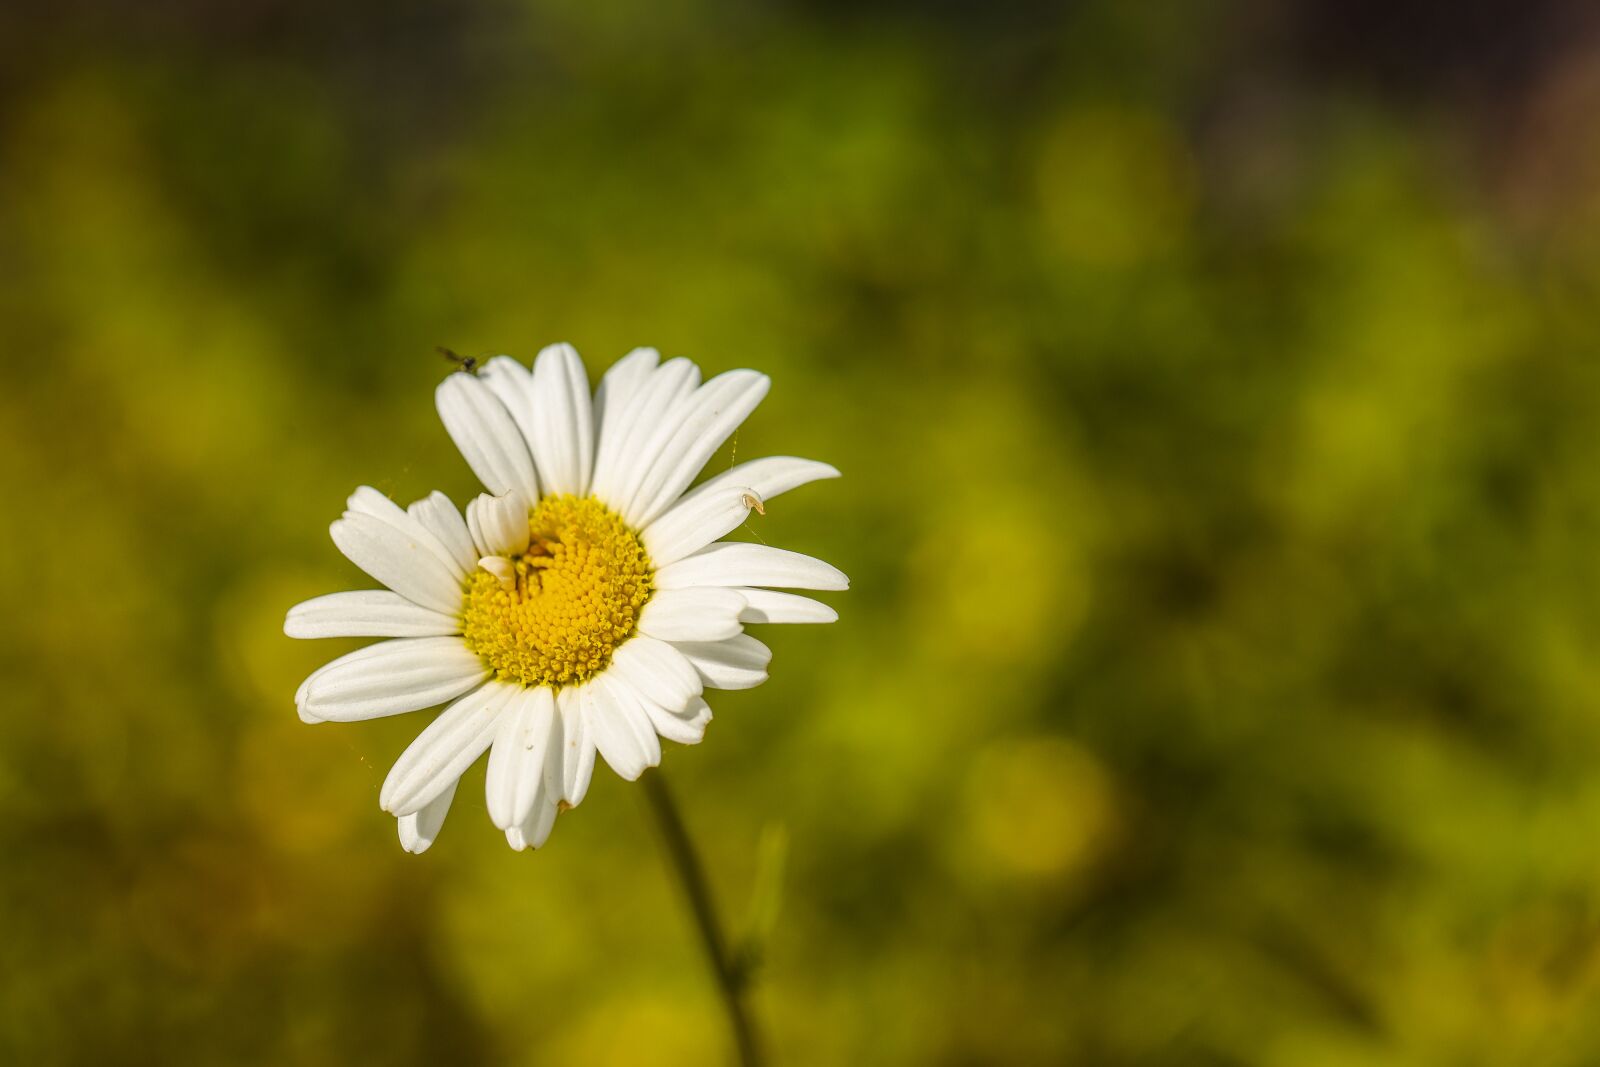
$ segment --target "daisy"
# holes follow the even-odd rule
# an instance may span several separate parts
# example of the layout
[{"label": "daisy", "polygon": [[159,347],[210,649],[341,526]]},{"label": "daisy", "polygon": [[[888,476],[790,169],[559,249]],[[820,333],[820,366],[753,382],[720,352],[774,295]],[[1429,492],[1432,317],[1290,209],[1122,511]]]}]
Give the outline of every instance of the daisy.
[{"label": "daisy", "polygon": [[439,491],[402,508],[371,487],[358,488],[330,532],[340,551],[386,589],[329,593],[289,609],[284,632],[294,638],[379,637],[385,639],[332,661],[310,675],[295,694],[300,717],[307,722],[350,722],[446,705],[397,760],[381,788],[380,805],[398,818],[402,847],[419,853],[433,844],[464,773],[487,750],[487,812],[515,850],[543,845],[559,813],[582,802],[598,755],[627,781],[660,762],[662,740],[699,743],[712,716],[703,690],[749,688],[764,682],[771,651],[743,630],[747,623],[831,623],[838,615],[825,604],[777,589],[847,589],[846,575],[818,559],[761,544],[719,541],[780,492],[840,473],[828,464],[787,456],[749,460],[688,489],[705,464],[765,396],[771,381],[752,370],[734,370],[702,383],[696,364],[640,348],[610,367],[593,396],[578,352],[564,343],[543,349],[531,370],[502,355],[476,373],[454,372],[436,390],[437,408],[446,430],[488,492],[470,502],[464,515]]}]

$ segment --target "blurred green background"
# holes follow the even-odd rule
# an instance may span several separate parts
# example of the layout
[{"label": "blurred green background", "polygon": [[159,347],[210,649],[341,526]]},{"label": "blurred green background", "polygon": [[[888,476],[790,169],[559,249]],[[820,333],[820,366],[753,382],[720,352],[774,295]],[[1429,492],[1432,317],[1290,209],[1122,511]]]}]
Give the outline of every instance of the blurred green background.
[{"label": "blurred green background", "polygon": [[715,993],[638,790],[606,771],[541,852],[514,855],[488,823],[475,771],[433,852],[407,857],[376,800],[383,774],[425,717],[313,728],[296,721],[291,694],[307,671],[354,643],[286,640],[283,610],[308,595],[368,583],[333,550],[325,527],[363,481],[406,501],[439,487],[462,503],[477,489],[432,412],[440,346],[529,358],[546,342],[573,341],[597,373],[634,345],[772,374],[774,391],[735,440],[740,459],[781,452],[833,461],[847,476],[784,496],[752,528],[762,539],[827,558],[853,576],[836,626],[761,631],[777,653],[768,686],[719,696],[707,743],[664,760],[734,927],[749,907],[762,833],[787,833],[789,870],[755,999],[778,1064],[1578,1065],[1600,1060],[1600,173],[1600,21],[1586,4],[1204,0],[1183,4],[652,4],[69,0],[0,11],[0,664],[0,1062],[43,1064],[704,1064],[730,1055]]}]

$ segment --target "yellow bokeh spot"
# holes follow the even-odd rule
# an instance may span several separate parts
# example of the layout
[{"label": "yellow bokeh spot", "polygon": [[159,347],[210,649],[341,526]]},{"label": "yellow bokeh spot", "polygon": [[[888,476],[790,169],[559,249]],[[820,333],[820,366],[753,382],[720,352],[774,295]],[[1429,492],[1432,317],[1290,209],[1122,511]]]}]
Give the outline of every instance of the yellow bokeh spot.
[{"label": "yellow bokeh spot", "polygon": [[1117,818],[1114,791],[1108,773],[1088,751],[1062,737],[1042,736],[997,742],[980,753],[969,780],[975,836],[992,859],[1008,872],[1026,876],[1047,877],[1073,873],[1093,863],[1114,838]]},{"label": "yellow bokeh spot", "polygon": [[559,686],[580,683],[606,667],[615,648],[633,634],[640,612],[652,593],[652,565],[636,533],[597,499],[563,495],[544,498],[530,515],[531,542],[526,552],[511,559],[514,574],[505,580],[480,569],[468,579],[462,616],[464,642],[503,680],[530,686]]}]

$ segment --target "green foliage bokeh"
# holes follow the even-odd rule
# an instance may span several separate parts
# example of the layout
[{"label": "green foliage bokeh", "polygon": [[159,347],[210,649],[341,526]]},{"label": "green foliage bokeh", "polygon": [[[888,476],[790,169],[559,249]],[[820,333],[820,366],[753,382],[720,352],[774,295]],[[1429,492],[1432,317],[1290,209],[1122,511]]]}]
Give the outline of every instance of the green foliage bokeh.
[{"label": "green foliage bokeh", "polygon": [[[477,490],[432,412],[438,346],[531,359],[542,344],[571,340],[597,374],[634,345],[773,376],[773,393],[711,468],[774,452],[832,461],[846,476],[783,496],[743,534],[832,560],[854,579],[834,626],[773,628],[771,682],[716,698],[708,742],[664,757],[732,924],[744,923],[763,833],[783,832],[789,861],[755,999],[778,1063],[1391,1064],[1587,1064],[1600,1051],[1600,382],[1592,292],[1600,211],[1558,168],[1589,166],[1577,148],[1541,170],[1545,141],[1483,149],[1472,109],[1396,100],[1334,74],[1253,84],[1224,39],[1243,3],[1156,8],[1096,1],[994,27],[934,14],[695,5],[479,3],[220,13],[162,4],[143,17],[18,20],[0,136],[0,531],[0,657],[9,694],[0,734],[0,1060],[23,1063],[708,1063],[729,1054],[718,1002],[636,790],[606,772],[539,853],[513,855],[487,821],[475,771],[431,853],[403,855],[376,791],[422,716],[312,729],[296,720],[290,695],[305,673],[352,644],[283,638],[284,608],[316,593],[367,584],[325,536],[348,491],[367,482],[400,499]],[[1600,146],[1593,118],[1564,141]]]}]

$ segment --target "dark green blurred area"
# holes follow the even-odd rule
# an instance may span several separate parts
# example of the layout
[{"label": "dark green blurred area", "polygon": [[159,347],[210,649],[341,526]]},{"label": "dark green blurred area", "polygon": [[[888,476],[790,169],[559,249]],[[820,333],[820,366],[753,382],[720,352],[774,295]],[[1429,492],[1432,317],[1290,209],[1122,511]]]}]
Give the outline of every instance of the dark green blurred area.
[{"label": "dark green blurred area", "polygon": [[166,3],[22,5],[0,14],[0,580],[6,704],[0,736],[0,1061],[11,1063],[399,1064],[718,1063],[730,1054],[716,997],[638,793],[606,770],[541,852],[514,855],[487,820],[475,771],[433,852],[407,857],[376,801],[382,776],[425,717],[313,728],[296,721],[291,694],[306,672],[349,646],[284,639],[283,610],[308,595],[367,584],[325,535],[349,490],[365,481],[404,501],[441,487],[461,504],[477,489],[433,414],[437,346],[530,359],[543,343],[573,341],[597,374],[634,345],[773,375],[773,394],[735,439],[738,458],[791,453],[834,462],[846,476],[778,499],[754,535],[831,560],[853,577],[836,626],[760,631],[777,655],[766,687],[718,696],[707,743],[664,759],[733,925],[744,922],[763,833],[788,835],[788,875],[755,1000],[778,1064],[1579,1065],[1600,1060],[1600,199],[1600,24],[1581,4],[1076,3],[1058,7],[635,5]]}]

